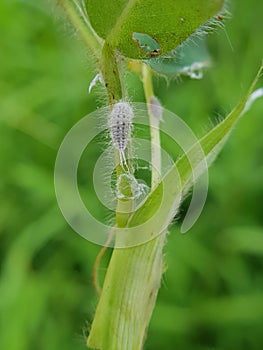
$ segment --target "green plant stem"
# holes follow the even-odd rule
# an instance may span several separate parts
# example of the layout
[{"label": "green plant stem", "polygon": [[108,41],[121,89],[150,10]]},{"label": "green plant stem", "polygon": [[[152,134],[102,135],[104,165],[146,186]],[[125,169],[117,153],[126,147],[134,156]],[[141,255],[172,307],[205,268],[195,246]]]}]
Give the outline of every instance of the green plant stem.
[{"label": "green plant stem", "polygon": [[161,154],[160,143],[159,120],[152,114],[152,110],[150,107],[151,99],[154,95],[152,77],[152,73],[151,68],[147,65],[143,63],[142,66],[142,79],[144,90],[148,111],[150,128],[151,140],[151,150],[152,172],[152,188],[156,187],[156,185],[160,182],[161,176]]},{"label": "green plant stem", "polygon": [[[162,257],[162,251],[166,236],[163,234],[156,238],[142,245],[128,248],[114,249],[107,271],[99,301],[91,328],[87,343],[89,347],[102,350],[141,350],[144,342],[151,315],[155,304],[158,291],[160,286],[163,268]],[[113,105],[116,101],[122,97],[123,91],[116,58],[109,45],[105,42],[106,45],[103,50],[102,65],[102,71],[105,82],[107,84],[109,104]],[[118,213],[121,209],[129,207],[132,212],[132,201],[125,201],[118,200],[116,222],[118,227],[125,227],[128,221],[130,215]],[[116,242],[116,246],[120,246],[119,242],[123,240],[120,232],[115,236]],[[151,87],[151,80],[149,79],[146,90],[148,94]],[[122,170],[117,166],[117,176],[120,176]],[[117,164],[119,159],[116,157]]]},{"label": "green plant stem", "polygon": [[123,95],[123,91],[121,77],[120,79],[118,60],[114,51],[110,44],[106,40],[103,47],[100,66],[102,75],[104,80],[107,93],[108,97],[108,101],[110,108],[115,103],[122,99]]},{"label": "green plant stem", "polygon": [[88,346],[92,348],[104,350],[141,350],[145,339],[146,332],[155,303],[160,284],[163,269],[162,258],[162,250],[165,239],[164,234],[143,245],[124,249],[114,249],[104,283],[102,292],[93,322],[90,334],[88,340]]},{"label": "green plant stem", "polygon": [[82,37],[83,41],[98,64],[100,60],[101,55],[102,43],[97,36],[88,21],[83,22],[81,18],[77,7],[73,0],[56,0],[56,2],[62,9],[74,27],[80,35]]},{"label": "green plant stem", "polygon": [[[125,94],[125,90],[124,86],[122,70],[120,59],[116,54],[109,43],[106,40],[102,52],[101,63],[100,63],[102,75],[104,80],[106,89],[107,89],[108,101],[110,108],[112,108],[114,104],[122,99]],[[129,199],[118,199],[117,203],[116,214],[116,223],[117,227],[125,227],[129,218],[130,214],[133,210],[133,201]],[[120,165],[119,151],[115,150],[115,155],[116,171],[117,179],[124,173],[124,169]],[[130,152],[129,144],[127,148],[127,153]],[[130,192],[130,197],[132,197],[132,193]]]}]

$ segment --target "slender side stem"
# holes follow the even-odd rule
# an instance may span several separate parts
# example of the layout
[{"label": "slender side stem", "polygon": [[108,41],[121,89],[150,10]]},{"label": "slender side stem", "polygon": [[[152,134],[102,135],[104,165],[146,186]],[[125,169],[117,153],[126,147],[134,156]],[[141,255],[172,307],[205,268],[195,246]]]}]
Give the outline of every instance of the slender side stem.
[{"label": "slender side stem", "polygon": [[151,138],[151,149],[152,171],[152,189],[160,182],[161,176],[161,158],[160,139],[159,124],[160,120],[152,113],[151,103],[154,96],[153,86],[152,79],[152,73],[151,69],[148,65],[144,64],[142,66],[142,79],[144,90],[148,111],[150,128]]},{"label": "slender side stem", "polygon": [[82,15],[75,3],[74,0],[56,0],[56,2],[63,10],[74,27],[80,35],[91,53],[93,55],[97,62],[99,62],[101,55],[102,44],[89,23],[88,20],[83,21],[80,16]]}]

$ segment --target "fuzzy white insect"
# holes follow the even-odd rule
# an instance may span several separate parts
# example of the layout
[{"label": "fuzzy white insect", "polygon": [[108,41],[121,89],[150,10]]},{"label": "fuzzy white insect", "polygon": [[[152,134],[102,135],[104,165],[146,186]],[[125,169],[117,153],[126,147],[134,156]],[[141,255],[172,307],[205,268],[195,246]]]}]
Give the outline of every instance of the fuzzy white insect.
[{"label": "fuzzy white insect", "polygon": [[120,162],[121,166],[125,165],[127,168],[127,164],[125,156],[125,150],[127,145],[131,138],[132,124],[133,114],[133,110],[131,106],[128,102],[123,101],[119,101],[114,105],[112,110],[110,114],[109,123],[110,135],[112,142],[113,146],[118,150],[119,154]]}]

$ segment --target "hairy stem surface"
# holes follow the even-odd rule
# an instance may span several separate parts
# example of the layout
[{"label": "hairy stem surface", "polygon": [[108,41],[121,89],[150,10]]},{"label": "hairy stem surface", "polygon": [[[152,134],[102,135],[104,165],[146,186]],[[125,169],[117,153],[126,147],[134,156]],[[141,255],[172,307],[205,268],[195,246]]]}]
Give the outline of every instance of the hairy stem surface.
[{"label": "hairy stem surface", "polygon": [[[92,348],[104,350],[141,350],[146,336],[146,332],[155,304],[158,291],[160,286],[163,268],[162,257],[162,251],[165,240],[165,233],[142,245],[126,248],[115,248],[112,255],[106,275],[102,291],[88,339],[88,346]],[[113,104],[122,97],[123,91],[117,63],[114,53],[109,46],[105,46],[103,50],[104,56],[102,60],[102,70],[104,78],[108,91],[109,105]],[[119,200],[116,212],[116,222],[118,227],[126,227],[130,214],[121,214],[119,210],[129,207],[132,212],[133,203],[128,201],[124,202]],[[154,187],[159,180],[159,172],[155,170],[160,168],[160,156],[155,144],[152,149],[152,161],[156,163],[152,183]],[[152,83],[150,71],[145,71],[144,76],[145,81],[144,83],[147,102],[153,94]],[[159,146],[159,130],[152,115],[150,115],[152,140]],[[115,236],[116,242],[116,246],[120,246],[119,242],[122,242],[121,232]],[[121,175],[121,169],[118,168],[118,159],[116,160],[117,176]]]}]

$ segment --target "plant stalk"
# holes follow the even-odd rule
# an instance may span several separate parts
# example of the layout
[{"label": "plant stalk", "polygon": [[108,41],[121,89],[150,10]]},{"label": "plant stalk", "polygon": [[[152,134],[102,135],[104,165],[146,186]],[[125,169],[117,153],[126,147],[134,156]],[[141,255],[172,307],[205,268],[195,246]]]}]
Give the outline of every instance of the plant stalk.
[{"label": "plant stalk", "polygon": [[[158,291],[160,286],[163,269],[162,251],[166,236],[165,233],[142,245],[126,248],[114,248],[112,255],[107,271],[98,305],[95,314],[88,339],[87,344],[91,348],[103,350],[141,350],[146,337],[146,333],[155,304]],[[111,106],[116,100],[122,96],[121,80],[118,74],[116,59],[109,45],[103,48],[104,56],[102,63],[102,70],[105,81],[107,84],[109,102]],[[129,215],[118,217],[118,210],[124,205],[129,205],[129,203],[123,203],[118,200],[116,221],[118,227],[125,227],[128,221]],[[122,238],[120,232],[116,237],[116,247]],[[151,87],[151,79],[147,84],[149,92]],[[117,176],[120,173],[117,169]]]},{"label": "plant stalk", "polygon": [[145,339],[146,333],[152,312],[155,305],[157,295],[160,285],[163,270],[162,251],[165,240],[165,235],[163,234],[153,240],[143,245],[124,249],[114,249],[105,279],[102,292],[93,322],[90,334],[88,340],[88,346],[95,349],[106,350],[141,350]]},{"label": "plant stalk", "polygon": [[64,12],[74,27],[80,35],[83,41],[92,55],[95,59],[97,63],[100,61],[102,45],[102,41],[100,41],[98,37],[95,33],[88,20],[84,22],[81,18],[82,13],[79,12],[79,8],[76,4],[74,0],[56,0],[56,2]]},{"label": "plant stalk", "polygon": [[152,70],[147,64],[143,63],[142,66],[142,79],[147,106],[148,110],[149,120],[151,139],[151,150],[152,172],[152,189],[156,187],[156,185],[160,182],[161,176],[161,159],[160,138],[159,125],[160,121],[153,115],[151,105],[154,95],[152,77]]}]

